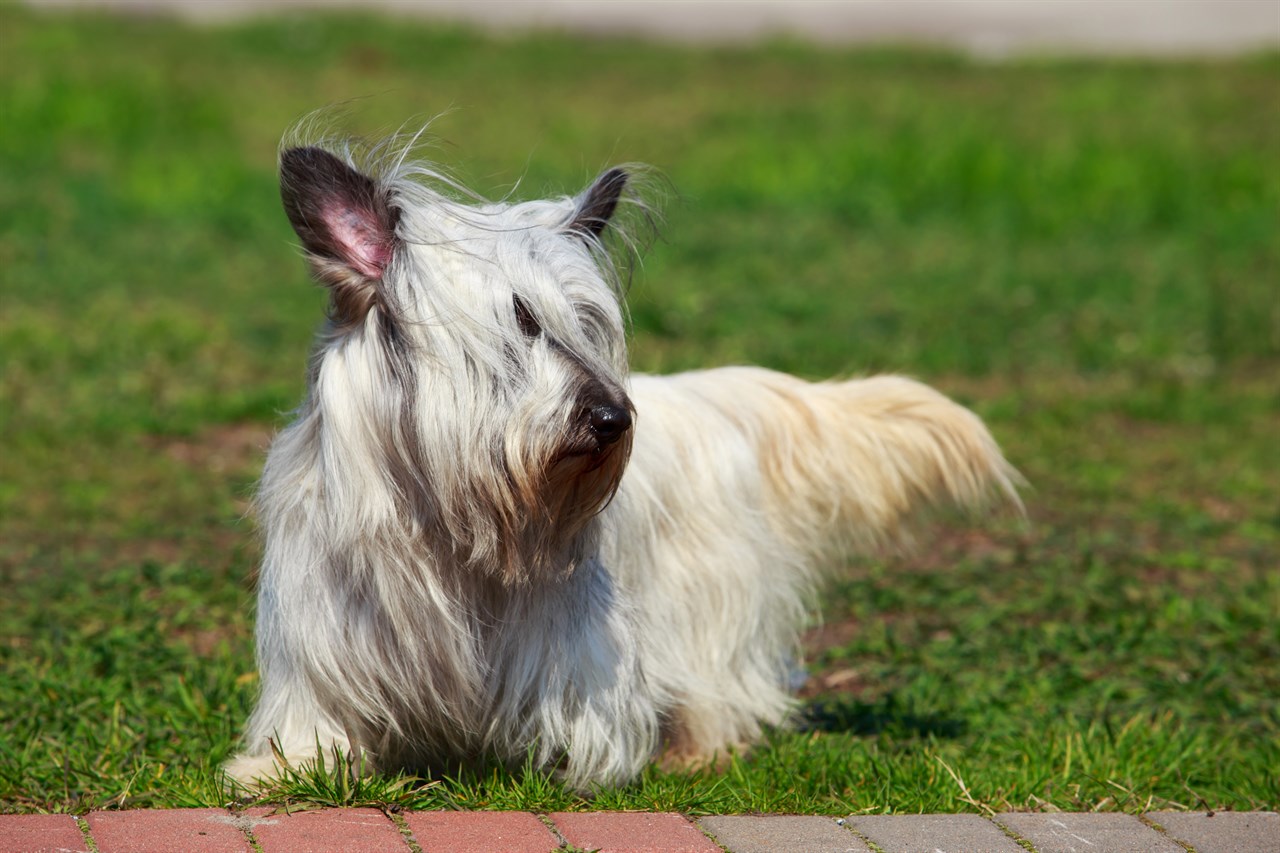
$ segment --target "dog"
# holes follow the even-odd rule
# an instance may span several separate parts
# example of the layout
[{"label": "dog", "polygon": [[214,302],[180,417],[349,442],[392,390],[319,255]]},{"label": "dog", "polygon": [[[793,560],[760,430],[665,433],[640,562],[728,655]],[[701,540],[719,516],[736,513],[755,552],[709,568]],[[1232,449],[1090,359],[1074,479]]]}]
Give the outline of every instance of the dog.
[{"label": "dog", "polygon": [[333,748],[379,769],[430,773],[496,763],[550,772],[580,792],[627,783],[656,758],[687,765],[743,749],[788,719],[799,635],[821,583],[841,558],[901,543],[924,511],[939,507],[986,508],[1001,500],[1017,504],[1017,476],[978,417],[927,386],[896,376],[814,383],[756,367],[729,367],[665,376],[629,375],[621,286],[604,239],[619,205],[633,200],[633,169],[609,168],[577,196],[520,203],[486,203],[394,148],[328,142],[285,146],[279,160],[282,202],[316,279],[329,291],[328,317],[311,362],[306,400],[269,449],[257,501],[264,542],[255,633],[262,692],[227,775],[247,789]]}]

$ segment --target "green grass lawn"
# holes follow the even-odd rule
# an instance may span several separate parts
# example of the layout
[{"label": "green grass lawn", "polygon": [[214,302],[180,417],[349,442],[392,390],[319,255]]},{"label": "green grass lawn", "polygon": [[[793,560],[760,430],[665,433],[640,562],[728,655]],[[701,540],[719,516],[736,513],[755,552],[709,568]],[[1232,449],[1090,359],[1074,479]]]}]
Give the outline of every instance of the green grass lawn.
[{"label": "green grass lawn", "polygon": [[[197,30],[162,20],[34,14],[0,5],[0,801],[5,812],[223,803],[217,775],[255,698],[251,606],[258,543],[245,513],[267,440],[300,398],[307,352],[324,300],[308,281],[274,188],[275,145],[290,122],[317,107],[345,102],[351,128],[371,135],[441,114],[433,156],[483,194],[576,192],[605,164],[651,162],[676,188],[661,235],[630,286],[633,363],[649,371],[751,361],[811,376],[891,370],[920,376],[978,409],[1030,483],[1027,523],[1005,518],[975,529],[950,521],[914,555],[857,560],[821,602],[824,622],[811,633],[802,723],[719,770],[670,775],[653,768],[631,787],[599,793],[595,807],[797,812],[1280,807],[1280,115],[1278,55],[1211,62],[1029,61],[986,65],[939,53],[819,50],[787,43],[715,51],[551,36],[497,38],[415,23],[318,16]],[[434,784],[315,773],[274,792],[291,801],[556,810],[590,805],[539,775],[449,778]]]}]

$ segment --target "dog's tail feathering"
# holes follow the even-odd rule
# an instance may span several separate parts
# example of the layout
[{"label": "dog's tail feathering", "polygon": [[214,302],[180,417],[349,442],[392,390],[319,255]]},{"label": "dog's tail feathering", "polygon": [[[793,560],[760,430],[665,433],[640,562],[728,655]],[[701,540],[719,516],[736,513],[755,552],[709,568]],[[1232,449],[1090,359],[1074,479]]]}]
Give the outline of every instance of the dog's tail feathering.
[{"label": "dog's tail feathering", "polygon": [[[985,425],[975,414],[921,383],[893,375],[868,379],[815,385],[809,398],[810,409],[819,422],[808,427],[826,435],[834,454],[828,465],[815,471],[812,458],[800,457],[791,468],[799,482],[810,484],[818,512],[827,512],[851,547],[861,549],[910,542],[910,521],[924,511],[952,505],[967,510],[980,509],[997,502],[1007,502],[1022,511],[1016,488],[1022,478],[1005,459]],[[846,484],[823,502],[833,478]]]},{"label": "dog's tail feathering", "polygon": [[821,558],[849,552],[867,553],[911,544],[913,522],[930,511],[951,507],[974,511],[1002,502],[1022,511],[1016,488],[1023,480],[1003,456],[983,422],[970,411],[920,382],[896,376],[812,383],[760,368],[731,368],[684,375],[695,387],[686,387],[731,420],[756,445],[762,473],[761,488],[766,518],[797,551]]},{"label": "dog's tail feathering", "polygon": [[[839,550],[864,552],[911,543],[911,522],[930,510],[951,506],[972,511],[1003,500],[1022,510],[1015,486],[1022,479],[1003,456],[985,425],[976,415],[926,385],[898,376],[810,384],[774,373],[764,382],[776,395],[774,417],[761,421],[776,428],[762,444],[766,498],[779,501],[778,523],[799,522],[799,529],[781,531],[810,542],[815,527],[830,534],[824,538]],[[797,505],[810,508],[812,514],[796,513]],[[800,443],[810,448],[797,453]]]}]

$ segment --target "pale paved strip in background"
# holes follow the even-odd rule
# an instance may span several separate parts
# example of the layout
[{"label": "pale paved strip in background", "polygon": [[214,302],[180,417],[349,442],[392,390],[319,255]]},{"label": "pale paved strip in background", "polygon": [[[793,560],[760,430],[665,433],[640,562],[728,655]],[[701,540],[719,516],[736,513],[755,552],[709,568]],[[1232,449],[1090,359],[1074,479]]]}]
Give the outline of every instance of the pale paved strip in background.
[{"label": "pale paved strip in background", "polygon": [[346,8],[464,23],[494,30],[550,29],[588,35],[626,35],[687,42],[747,42],[781,35],[830,44],[911,43],[945,46],[989,58],[1045,52],[1169,55],[1212,55],[1259,49],[1280,42],[1280,0],[907,0],[550,0],[189,0],[26,0],[30,5],[45,7],[99,6],[138,13],[167,13],[195,20],[214,21],[313,8]]}]

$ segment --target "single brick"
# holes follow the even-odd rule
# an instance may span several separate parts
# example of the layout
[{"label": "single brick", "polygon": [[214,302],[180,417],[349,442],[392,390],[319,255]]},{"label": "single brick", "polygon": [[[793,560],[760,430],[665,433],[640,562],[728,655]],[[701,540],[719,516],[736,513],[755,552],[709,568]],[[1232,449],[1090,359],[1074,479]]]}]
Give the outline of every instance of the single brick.
[{"label": "single brick", "polygon": [[827,817],[778,815],[760,816],[737,815],[699,818],[698,824],[713,836],[720,845],[734,853],[870,853],[870,848],[854,833],[836,823],[835,819]]},{"label": "single brick", "polygon": [[88,849],[79,826],[71,815],[63,814],[46,815],[0,815],[0,853],[52,853],[56,851],[74,851],[78,853],[87,853]]},{"label": "single brick", "polygon": [[273,813],[272,809],[263,807],[248,810],[244,815],[264,853],[405,853],[411,849],[395,824],[380,811],[370,808],[348,808]]},{"label": "single brick", "polygon": [[1156,812],[1145,814],[1146,818],[1164,829],[1171,837],[1190,844],[1200,853],[1280,853],[1280,814],[1273,812],[1216,812],[1211,814],[1203,812]]},{"label": "single brick", "polygon": [[571,845],[584,850],[598,850],[602,853],[713,853],[721,853],[720,848],[699,831],[695,825],[681,815],[668,813],[639,813],[598,812],[594,813],[556,813],[549,817]]},{"label": "single brick", "polygon": [[1186,853],[1182,847],[1144,824],[1135,816],[1119,813],[1007,813],[996,816],[997,821],[1032,843],[1039,853],[1136,853]]},{"label": "single brick", "polygon": [[248,839],[227,810],[205,808],[201,809],[165,809],[92,812],[86,817],[93,840],[101,853],[252,853]]},{"label": "single brick", "polygon": [[406,812],[403,816],[412,831],[415,840],[424,853],[492,853],[499,850],[509,853],[547,853],[558,848],[559,842],[547,827],[533,814],[521,812],[476,812],[431,811],[427,812]]},{"label": "single brick", "polygon": [[950,815],[933,814],[929,815],[896,815],[850,816],[847,821],[886,853],[1025,853],[1024,849],[1001,831],[994,823],[980,816],[969,814]]}]

